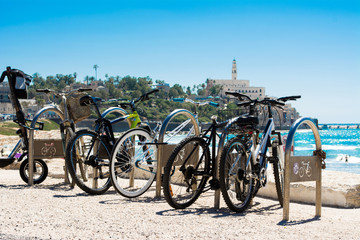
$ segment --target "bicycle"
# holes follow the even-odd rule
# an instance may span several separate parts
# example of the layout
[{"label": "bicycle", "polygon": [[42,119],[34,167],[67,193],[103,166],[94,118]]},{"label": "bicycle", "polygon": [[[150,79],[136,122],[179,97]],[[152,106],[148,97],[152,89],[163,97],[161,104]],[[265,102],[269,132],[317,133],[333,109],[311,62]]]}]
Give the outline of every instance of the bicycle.
[{"label": "bicycle", "polygon": [[[236,104],[239,106],[249,106],[249,114],[243,117],[244,121],[238,121],[237,123],[242,130],[238,135],[227,142],[224,147],[220,157],[219,172],[220,188],[224,199],[228,207],[235,212],[241,212],[247,209],[260,188],[266,186],[267,182],[267,171],[268,163],[272,163],[276,189],[277,194],[280,205],[283,206],[284,172],[284,157],[280,132],[276,131],[272,113],[272,109],[284,106],[286,101],[299,99],[302,96],[291,96],[272,99],[266,98],[262,100],[254,100],[247,96],[239,93],[227,93],[236,97],[240,100],[246,99],[247,102]],[[263,105],[267,107],[268,119],[266,126],[260,137],[258,126],[259,121],[255,113],[255,109],[257,105]]]},{"label": "bicycle", "polygon": [[[11,69],[11,67],[7,67],[7,71],[4,71],[1,76],[0,82],[3,81],[5,76],[7,76],[9,84],[10,90],[10,99],[16,113],[16,117],[14,122],[18,124],[19,128],[15,133],[21,137],[9,155],[5,158],[0,158],[0,167],[5,167],[11,164],[15,161],[22,162],[19,169],[21,178],[24,182],[28,183],[29,178],[28,169],[29,168],[28,159],[29,142],[28,131],[32,129],[39,130],[43,130],[43,123],[35,121],[33,127],[29,126],[31,121],[32,120],[26,119],[20,103],[18,99],[26,98],[26,89],[25,84],[29,85],[32,79],[32,77],[26,74],[19,70],[15,69]],[[48,174],[48,168],[46,164],[43,160],[39,159],[35,159],[33,165],[33,172],[35,175],[34,184],[39,184],[45,180]]]},{"label": "bicycle", "polygon": [[[75,133],[75,123],[79,122],[84,119],[90,116],[90,108],[86,106],[80,106],[79,101],[80,97],[87,95],[84,92],[92,91],[92,89],[80,88],[68,92],[56,91],[49,89],[37,89],[36,92],[48,94],[53,94],[57,98],[61,100],[61,105],[57,106],[52,104],[41,109],[37,112],[34,118],[35,122],[43,114],[47,112],[53,112],[57,113],[60,117],[62,121],[60,123],[60,129],[63,151],[64,155],[66,152],[66,147],[69,140]],[[56,152],[56,149],[51,142],[50,146],[45,145],[41,150],[41,154],[45,156],[49,152],[49,156],[54,156]],[[65,183],[70,183],[73,187],[75,183],[70,181],[70,178],[68,172],[68,167],[65,160],[64,172],[65,170]]]},{"label": "bicycle", "polygon": [[[142,124],[139,116],[136,110],[136,104],[149,99],[149,96],[159,90],[153,90],[139,97],[138,99],[120,103],[121,108],[117,110],[121,111],[124,116],[118,117],[112,120],[109,120],[104,117],[108,112],[113,111],[113,107],[109,109],[102,114],[100,112],[98,104],[102,99],[90,96],[85,96],[80,99],[80,105],[85,106],[93,105],[98,118],[95,122],[95,127],[94,131],[84,129],[76,132],[74,136],[69,141],[66,148],[66,161],[69,168],[69,172],[78,187],[89,194],[93,195],[97,195],[105,193],[110,188],[111,184],[109,169],[109,160],[110,162],[112,148],[116,141],[112,127],[114,124],[127,120],[131,128],[134,128],[138,126],[147,127]],[[124,109],[125,108],[130,107],[132,113],[128,114]]]},{"label": "bicycle", "polygon": [[[199,135],[198,118],[196,107],[208,104],[218,107],[218,103],[208,102],[196,102],[190,99],[178,98],[173,100],[177,102],[190,102],[194,104],[195,108],[195,115],[189,111],[184,109],[177,109],[168,115],[162,124],[151,130],[138,128],[127,131],[116,143],[111,154],[110,169],[110,174],[113,186],[118,193],[125,197],[132,198],[140,196],[150,188],[158,172],[162,170],[161,165],[158,165],[158,160],[160,157],[162,161],[167,159],[168,152],[172,150],[179,141],[179,138],[184,138],[194,134]],[[169,123],[176,121],[176,117],[180,120],[172,130]],[[162,152],[157,150],[161,148]]]}]

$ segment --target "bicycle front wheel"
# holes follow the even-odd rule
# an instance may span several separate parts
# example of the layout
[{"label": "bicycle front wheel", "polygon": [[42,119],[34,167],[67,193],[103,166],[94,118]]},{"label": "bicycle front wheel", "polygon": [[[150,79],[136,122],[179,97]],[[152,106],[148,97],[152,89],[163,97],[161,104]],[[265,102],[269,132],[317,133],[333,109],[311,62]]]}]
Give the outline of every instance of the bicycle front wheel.
[{"label": "bicycle front wheel", "polygon": [[70,139],[66,149],[66,160],[69,172],[72,178],[78,186],[84,191],[92,195],[97,195],[102,194],[108,190],[111,185],[109,170],[109,163],[111,155],[111,148],[105,138],[92,131],[86,130],[80,130]]},{"label": "bicycle front wheel", "polygon": [[[43,182],[46,178],[48,174],[48,168],[46,163],[41,159],[34,159],[33,168],[33,183],[35,184],[39,184]],[[29,173],[29,165],[28,154],[26,153],[21,156],[20,161],[23,160],[21,164],[19,169],[22,180],[26,183],[28,183],[30,171]]]},{"label": "bicycle front wheel", "polygon": [[253,196],[254,180],[251,174],[253,168],[253,164],[251,161],[247,164],[248,156],[246,150],[245,144],[242,139],[236,137],[232,139],[225,145],[221,155],[219,168],[220,186],[223,197],[227,205],[232,211],[239,212],[246,210],[249,206],[251,202]]},{"label": "bicycle front wheel", "polygon": [[150,187],[156,176],[157,162],[157,147],[154,143],[153,139],[148,131],[140,128],[136,128],[128,131],[117,141],[113,149],[110,165],[111,180],[116,191],[123,196],[130,198],[138,197],[147,191]]},{"label": "bicycle front wheel", "polygon": [[200,137],[195,136],[189,137],[182,140],[172,153],[167,163],[164,171],[163,182],[164,195],[166,200],[172,208],[181,209],[186,208],[196,201],[196,200],[202,192],[210,175],[210,153],[205,141],[205,140]]}]

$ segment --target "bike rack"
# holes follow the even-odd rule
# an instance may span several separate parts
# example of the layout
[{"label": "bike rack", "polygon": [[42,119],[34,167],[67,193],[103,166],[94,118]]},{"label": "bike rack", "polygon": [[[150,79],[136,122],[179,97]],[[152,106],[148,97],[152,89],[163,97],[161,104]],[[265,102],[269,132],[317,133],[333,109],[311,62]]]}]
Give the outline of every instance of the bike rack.
[{"label": "bike rack", "polygon": [[[323,161],[326,157],[324,152],[322,151],[320,135],[319,134],[318,129],[314,123],[311,118],[306,118],[304,117],[297,120],[291,127],[286,141],[284,171],[285,169],[284,184],[284,191],[283,214],[283,221],[289,221],[290,190],[290,182],[316,181],[316,193],[315,204],[316,206],[315,217],[321,217],[321,171],[323,167]],[[303,123],[310,127],[313,133],[315,140],[316,146],[316,150],[312,156],[291,156],[291,148],[294,143],[294,138],[296,131]],[[307,162],[307,166],[311,168],[305,172],[304,168],[304,164],[305,160]],[[301,163],[303,166],[300,167]]]},{"label": "bike rack", "polygon": [[[30,126],[29,135],[29,147],[28,152],[29,170],[29,174],[28,185],[32,186],[33,184],[33,170],[34,164],[33,166],[34,160],[34,134],[35,126],[37,122],[39,117],[43,114],[47,112],[53,112],[58,115],[61,119],[62,121],[64,120],[64,116],[62,112],[60,110],[53,106],[49,106],[41,109],[37,112],[32,121]],[[64,175],[67,176],[67,174]]]},{"label": "bike rack", "polygon": [[[161,189],[162,183],[161,176],[163,165],[167,163],[165,161],[164,163],[162,158],[165,158],[165,154],[170,152],[175,148],[176,144],[168,144],[164,145],[159,143],[157,151],[157,165],[156,186],[156,197],[160,197],[161,195]],[[200,134],[200,131],[198,122],[195,117],[194,114],[189,111],[185,109],[176,109],[167,116],[163,122],[159,133],[159,138],[158,142],[163,144],[166,129],[171,119],[172,118],[180,114],[186,115],[186,116],[190,118],[192,123],[195,128],[195,134],[198,135]]]}]

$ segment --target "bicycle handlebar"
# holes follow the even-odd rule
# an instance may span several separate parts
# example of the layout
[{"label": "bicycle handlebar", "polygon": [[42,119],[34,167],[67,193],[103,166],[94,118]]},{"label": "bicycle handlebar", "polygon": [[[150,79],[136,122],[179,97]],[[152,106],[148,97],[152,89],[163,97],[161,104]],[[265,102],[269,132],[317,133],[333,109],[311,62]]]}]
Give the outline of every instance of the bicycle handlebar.
[{"label": "bicycle handlebar", "polygon": [[225,92],[226,95],[231,95],[239,99],[239,100],[243,100],[243,98],[245,98],[250,101],[252,101],[252,100],[249,96],[236,92]]},{"label": "bicycle handlebar", "polygon": [[133,102],[136,103],[140,101],[150,100],[149,99],[149,95],[150,95],[159,91],[159,89],[155,89],[151,91],[147,93],[146,93],[141,96],[136,100]]},{"label": "bicycle handlebar", "polygon": [[[246,97],[250,99],[250,101],[242,103],[237,103],[237,106],[246,106],[260,104],[266,105],[270,105],[276,107],[276,106],[279,107],[284,106],[286,101],[299,99],[302,96],[298,95],[294,95],[296,96],[291,96],[281,97],[275,100],[275,99],[266,98],[262,100],[253,99],[255,100],[253,100],[248,97]],[[238,94],[240,93],[235,93]],[[229,94],[232,95],[234,94]],[[240,95],[242,95],[241,93]]]},{"label": "bicycle handlebar", "polygon": [[294,100],[295,102],[297,98],[298,99],[302,97],[299,95],[295,95],[297,96],[290,96],[282,97],[277,99],[278,101],[282,101],[285,102],[289,100]]},{"label": "bicycle handlebar", "polygon": [[79,92],[84,92],[89,91],[93,91],[93,89],[89,88],[81,88],[76,90]]},{"label": "bicycle handlebar", "polygon": [[54,90],[48,89],[36,89],[36,92],[42,92],[47,94],[51,92],[54,92]]},{"label": "bicycle handlebar", "polygon": [[56,93],[56,91],[51,89],[36,89],[36,92],[40,92],[48,94],[50,93],[54,93],[56,95],[64,94],[67,95],[73,92],[78,91],[76,92],[81,92],[92,91],[92,89],[90,88],[81,88],[79,89],[71,90],[71,91],[64,93],[66,92],[60,92]]}]

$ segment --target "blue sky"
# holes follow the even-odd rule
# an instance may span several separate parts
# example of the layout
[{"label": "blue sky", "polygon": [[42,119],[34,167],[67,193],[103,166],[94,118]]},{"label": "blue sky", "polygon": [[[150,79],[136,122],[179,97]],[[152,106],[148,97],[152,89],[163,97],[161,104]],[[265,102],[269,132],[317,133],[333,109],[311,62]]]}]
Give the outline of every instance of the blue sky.
[{"label": "blue sky", "polygon": [[255,1],[206,0],[151,1],[140,0],[136,1],[66,1],[6,1],[0,0],[3,11],[0,17],[0,69],[9,65],[31,74],[37,72],[44,76],[77,72],[79,80],[83,80],[86,75],[95,76],[93,65],[98,64],[98,78],[104,79],[104,74],[126,76],[148,76],[155,80],[164,80],[172,85],[178,83],[184,86],[191,86],[204,83],[207,78],[222,79],[231,79],[231,60],[236,58],[238,67],[238,78],[249,80],[251,85],[266,88],[266,93],[271,96],[302,95],[302,99],[293,104],[303,116],[315,117],[322,123],[360,123],[360,110],[358,98],[360,88],[360,1],[333,0]]}]

